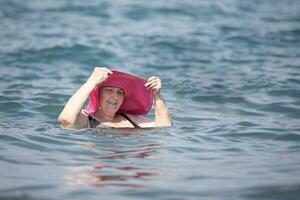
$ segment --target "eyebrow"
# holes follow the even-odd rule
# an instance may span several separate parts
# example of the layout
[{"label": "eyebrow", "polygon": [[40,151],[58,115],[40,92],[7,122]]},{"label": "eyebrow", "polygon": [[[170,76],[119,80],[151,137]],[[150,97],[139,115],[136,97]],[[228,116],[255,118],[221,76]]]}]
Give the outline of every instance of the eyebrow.
[{"label": "eyebrow", "polygon": [[124,93],[124,90],[122,89],[119,89],[117,90],[121,92]]},{"label": "eyebrow", "polygon": [[[107,86],[103,88],[106,89],[112,89],[117,87],[113,87]],[[120,88],[117,88],[117,90],[123,92],[124,94],[124,90]]]}]

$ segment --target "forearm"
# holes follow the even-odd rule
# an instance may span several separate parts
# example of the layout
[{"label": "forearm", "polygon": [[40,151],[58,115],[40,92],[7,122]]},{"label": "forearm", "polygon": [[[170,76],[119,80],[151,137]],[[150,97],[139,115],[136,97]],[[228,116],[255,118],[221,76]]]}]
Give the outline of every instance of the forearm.
[{"label": "forearm", "polygon": [[160,93],[159,93],[155,95],[155,123],[156,127],[168,126],[172,126],[172,121],[171,114],[170,114],[167,106],[163,98]]},{"label": "forearm", "polygon": [[73,96],[69,99],[60,115],[59,116],[59,121],[63,126],[70,127],[74,127],[80,114],[85,102],[88,98],[90,93],[93,89],[95,85],[91,83],[87,82],[81,86]]}]

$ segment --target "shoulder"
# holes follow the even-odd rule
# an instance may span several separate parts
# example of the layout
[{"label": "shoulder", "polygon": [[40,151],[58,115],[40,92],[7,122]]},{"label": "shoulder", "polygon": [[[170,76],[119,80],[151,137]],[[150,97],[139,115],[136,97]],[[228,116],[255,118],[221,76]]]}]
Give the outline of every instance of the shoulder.
[{"label": "shoulder", "polygon": [[125,113],[124,114],[135,122],[142,122],[147,120],[144,118],[144,117],[131,114]]},{"label": "shoulder", "polygon": [[133,115],[131,114],[125,113],[128,117],[141,127],[155,127],[155,122],[147,119],[142,116]]}]

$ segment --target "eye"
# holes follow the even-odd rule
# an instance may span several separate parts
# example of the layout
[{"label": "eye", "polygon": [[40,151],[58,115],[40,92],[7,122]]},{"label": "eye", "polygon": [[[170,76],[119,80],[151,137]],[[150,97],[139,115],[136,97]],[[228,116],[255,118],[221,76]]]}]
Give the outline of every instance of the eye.
[{"label": "eye", "polygon": [[119,95],[124,95],[124,94],[123,90],[118,90],[117,93]]},{"label": "eye", "polygon": [[105,88],[105,92],[113,92],[113,89],[111,88]]}]

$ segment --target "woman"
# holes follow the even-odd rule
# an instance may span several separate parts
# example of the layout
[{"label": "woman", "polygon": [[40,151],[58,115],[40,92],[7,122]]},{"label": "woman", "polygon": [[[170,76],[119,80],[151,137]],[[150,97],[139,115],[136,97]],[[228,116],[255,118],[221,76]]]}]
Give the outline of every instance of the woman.
[{"label": "woman", "polygon": [[[75,128],[79,129],[84,128],[104,127],[125,128],[138,128],[172,126],[172,120],[167,107],[160,93],[161,87],[161,81],[158,77],[152,76],[147,81],[139,77],[129,74],[105,68],[96,67],[88,79],[68,101],[63,110],[60,114],[58,120],[62,127],[67,128]],[[140,116],[147,114],[150,110],[154,99],[155,107],[155,121],[149,121]],[[82,109],[85,103],[89,97],[89,102],[86,111]]]}]

